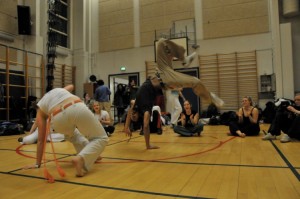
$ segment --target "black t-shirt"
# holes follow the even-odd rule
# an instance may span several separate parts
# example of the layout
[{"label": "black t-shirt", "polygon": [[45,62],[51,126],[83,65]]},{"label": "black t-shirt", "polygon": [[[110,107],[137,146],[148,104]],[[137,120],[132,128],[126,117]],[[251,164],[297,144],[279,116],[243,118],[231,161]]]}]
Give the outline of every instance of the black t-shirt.
[{"label": "black t-shirt", "polygon": [[134,110],[139,112],[140,116],[143,116],[144,112],[149,111],[150,115],[156,98],[156,90],[149,79],[147,79],[138,90],[136,94],[136,98],[134,106]]},{"label": "black t-shirt", "polygon": [[188,115],[187,114],[185,111],[185,110],[182,112],[185,116],[185,121],[186,119],[185,126],[183,127],[188,128],[194,127],[194,124],[193,126],[191,119],[190,121],[190,117],[193,113],[194,117],[197,113],[196,111],[192,110],[191,109],[191,113],[192,114]]}]

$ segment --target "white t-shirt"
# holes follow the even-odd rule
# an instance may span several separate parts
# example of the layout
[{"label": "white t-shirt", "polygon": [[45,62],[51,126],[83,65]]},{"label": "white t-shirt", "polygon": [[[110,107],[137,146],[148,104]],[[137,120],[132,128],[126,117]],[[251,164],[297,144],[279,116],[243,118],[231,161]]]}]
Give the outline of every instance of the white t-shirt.
[{"label": "white t-shirt", "polygon": [[[96,113],[94,113],[95,118],[100,121],[102,120],[106,120],[105,121],[110,119],[110,117],[107,111],[103,110],[101,110],[101,115]],[[109,125],[102,125],[107,127]]]},{"label": "white t-shirt", "polygon": [[48,115],[50,110],[57,105],[66,99],[71,97],[74,96],[74,95],[65,89],[63,88],[57,88],[53,89],[47,93],[41,98],[37,104],[37,105],[44,113]]}]

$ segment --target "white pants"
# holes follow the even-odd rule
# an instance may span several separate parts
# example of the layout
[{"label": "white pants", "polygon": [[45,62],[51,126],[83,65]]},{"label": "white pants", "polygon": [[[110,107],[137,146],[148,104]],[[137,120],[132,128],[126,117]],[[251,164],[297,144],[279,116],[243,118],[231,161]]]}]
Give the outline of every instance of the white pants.
[{"label": "white pants", "polygon": [[177,122],[179,118],[182,111],[182,107],[179,100],[179,95],[174,95],[171,90],[166,90],[167,106],[167,110],[171,115],[171,124],[177,125]]},{"label": "white pants", "polygon": [[161,110],[159,106],[153,106],[152,108],[152,112],[150,120],[152,123],[153,119],[153,111],[158,111],[162,124],[165,125],[165,121],[166,123],[165,119],[161,116]]},{"label": "white pants", "polygon": [[[103,151],[109,140],[107,135],[103,127],[100,123],[94,116],[94,115],[87,107],[84,103],[76,103],[51,118],[51,128],[57,132],[64,133],[66,140],[69,140],[74,146],[76,151],[79,156],[83,157],[84,161],[84,169],[89,172],[96,160],[100,155]],[[74,131],[77,127],[78,131]]]},{"label": "white pants", "polygon": [[[22,144],[32,144],[37,143],[38,135],[38,128],[36,128],[36,130],[32,133],[24,137],[23,138]],[[58,133],[52,133],[52,132],[48,135],[47,140],[48,141],[50,141],[50,135],[53,142],[60,142],[64,140],[65,140],[65,138],[64,134]]]}]

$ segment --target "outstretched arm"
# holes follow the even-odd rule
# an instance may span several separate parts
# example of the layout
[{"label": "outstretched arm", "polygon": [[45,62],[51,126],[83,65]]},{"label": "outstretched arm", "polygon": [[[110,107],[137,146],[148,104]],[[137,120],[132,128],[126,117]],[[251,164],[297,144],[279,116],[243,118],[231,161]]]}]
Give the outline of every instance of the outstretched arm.
[{"label": "outstretched arm", "polygon": [[150,115],[149,111],[147,111],[144,113],[143,122],[143,128],[144,136],[147,150],[148,149],[157,149],[160,147],[152,145],[150,143],[150,125],[149,127],[150,119]]},{"label": "outstretched arm", "polygon": [[37,126],[37,122],[35,121],[32,126],[30,130],[30,134],[31,134],[36,130]]},{"label": "outstretched arm", "polygon": [[71,84],[64,87],[64,89],[68,90],[70,92],[72,92],[74,90],[74,86],[75,85]]},{"label": "outstretched arm", "polygon": [[41,164],[43,155],[45,142],[45,138],[47,133],[46,130],[47,120],[48,116],[39,109],[38,108],[37,117],[37,122],[36,120],[38,127],[38,135],[37,152],[37,157],[36,164],[39,165]]},{"label": "outstretched arm", "polygon": [[179,96],[184,100],[182,101],[186,101],[185,97],[184,96],[180,90],[179,91]]},{"label": "outstretched arm", "polygon": [[23,168],[26,169],[39,168],[41,164],[43,156],[45,141],[46,131],[47,119],[47,115],[44,113],[39,109],[38,109],[36,117],[36,123],[38,127],[38,140],[37,147],[36,162],[35,164],[26,166]]},{"label": "outstretched arm", "polygon": [[131,117],[130,117],[132,113],[132,107],[130,107],[127,113],[126,121],[125,122],[124,131],[126,134],[126,135],[131,137],[132,133],[130,130]]},{"label": "outstretched arm", "polygon": [[135,102],[135,100],[131,100],[130,102],[130,106],[128,110],[126,119],[124,129],[124,133],[125,131],[126,135],[131,137],[132,133],[130,130],[131,118],[132,113],[133,115],[133,109]]}]

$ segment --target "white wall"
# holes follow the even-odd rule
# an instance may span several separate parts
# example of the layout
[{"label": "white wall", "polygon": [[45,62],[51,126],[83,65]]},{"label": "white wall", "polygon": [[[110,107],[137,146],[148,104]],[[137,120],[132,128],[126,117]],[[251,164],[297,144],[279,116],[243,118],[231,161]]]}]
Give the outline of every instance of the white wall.
[{"label": "white wall", "polygon": [[292,42],[293,58],[294,76],[294,80],[295,92],[300,92],[300,58],[299,54],[300,50],[300,16],[296,16],[292,22]]},{"label": "white wall", "polygon": [[145,61],[149,61],[154,60],[154,47],[141,47],[132,49],[110,52],[97,54],[97,62],[96,60],[97,66],[92,68],[92,72],[96,75],[98,79],[103,79],[107,85],[108,81],[108,74],[122,74],[120,70],[120,66],[126,66],[126,71],[122,72],[124,73],[139,72],[140,74],[140,82],[145,81]]}]

